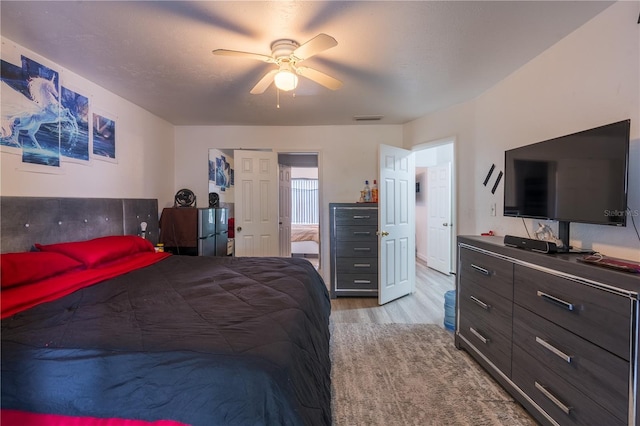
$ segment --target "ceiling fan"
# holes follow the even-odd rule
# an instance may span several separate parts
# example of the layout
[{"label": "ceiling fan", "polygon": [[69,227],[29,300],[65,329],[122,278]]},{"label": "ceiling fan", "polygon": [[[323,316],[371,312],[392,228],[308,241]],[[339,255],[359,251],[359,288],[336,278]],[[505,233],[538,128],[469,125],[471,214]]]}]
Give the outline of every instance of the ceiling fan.
[{"label": "ceiling fan", "polygon": [[234,56],[275,64],[277,68],[270,71],[262,77],[249,93],[253,94],[262,94],[274,81],[277,88],[284,91],[289,91],[295,89],[298,83],[298,75],[305,77],[319,84],[332,90],[338,90],[342,85],[341,81],[315,69],[297,65],[301,62],[317,54],[337,45],[337,41],[331,36],[321,33],[300,46],[296,41],[289,39],[281,39],[274,41],[271,45],[271,56],[261,54],[222,49],[213,50],[213,55]]}]

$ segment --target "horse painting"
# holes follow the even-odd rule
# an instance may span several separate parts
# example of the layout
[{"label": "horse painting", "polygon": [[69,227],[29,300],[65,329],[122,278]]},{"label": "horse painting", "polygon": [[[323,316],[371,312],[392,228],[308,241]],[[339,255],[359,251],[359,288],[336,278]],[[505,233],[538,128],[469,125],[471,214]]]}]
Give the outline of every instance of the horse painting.
[{"label": "horse painting", "polygon": [[60,135],[64,127],[70,138],[76,138],[78,131],[78,126],[76,120],[70,111],[60,105],[58,91],[54,82],[54,76],[51,80],[41,77],[31,77],[28,82],[28,89],[31,99],[26,99],[21,95],[20,112],[3,118],[1,135],[3,140],[18,147],[22,147],[20,136],[23,132],[31,142],[36,149],[43,149],[36,136],[42,125],[47,124],[58,124]]}]

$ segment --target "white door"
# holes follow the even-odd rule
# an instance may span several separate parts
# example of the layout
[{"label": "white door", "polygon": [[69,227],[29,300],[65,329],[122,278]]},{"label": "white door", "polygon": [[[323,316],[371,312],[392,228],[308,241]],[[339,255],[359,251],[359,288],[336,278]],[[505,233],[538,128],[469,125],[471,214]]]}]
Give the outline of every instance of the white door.
[{"label": "white door", "polygon": [[427,197],[428,210],[427,241],[428,252],[427,261],[427,265],[431,268],[443,273],[449,275],[451,271],[451,234],[453,225],[451,222],[451,163],[444,164],[428,168]]},{"label": "white door", "polygon": [[238,150],[234,150],[235,177],[235,256],[279,256],[278,218],[278,176],[277,153],[273,152]]},{"label": "white door", "polygon": [[384,145],[380,145],[379,152],[379,268],[378,303],[383,304],[413,292],[415,284],[415,160],[412,152],[404,149]]},{"label": "white door", "polygon": [[291,213],[292,209],[291,202],[291,168],[292,167],[280,164],[278,165],[279,173],[279,249],[281,257],[291,257]]}]

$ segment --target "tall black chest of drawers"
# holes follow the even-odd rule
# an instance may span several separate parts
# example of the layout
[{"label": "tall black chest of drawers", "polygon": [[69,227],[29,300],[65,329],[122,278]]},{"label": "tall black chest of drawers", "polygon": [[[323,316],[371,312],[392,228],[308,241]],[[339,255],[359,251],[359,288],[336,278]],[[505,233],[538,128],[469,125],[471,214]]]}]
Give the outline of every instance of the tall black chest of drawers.
[{"label": "tall black chest of drawers", "polygon": [[330,240],[331,262],[331,297],[344,296],[378,296],[378,239],[376,234],[378,226],[378,209],[377,204],[345,203],[330,203]]}]

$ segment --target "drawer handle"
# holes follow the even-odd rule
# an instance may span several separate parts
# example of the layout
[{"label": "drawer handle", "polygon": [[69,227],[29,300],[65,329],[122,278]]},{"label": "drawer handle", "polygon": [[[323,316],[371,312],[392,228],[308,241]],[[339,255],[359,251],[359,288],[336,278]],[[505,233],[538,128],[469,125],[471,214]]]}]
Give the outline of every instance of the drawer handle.
[{"label": "drawer handle", "polygon": [[469,329],[472,334],[473,334],[485,344],[486,344],[491,341],[490,340],[490,339],[485,337],[472,327],[469,328]]},{"label": "drawer handle", "polygon": [[568,363],[572,363],[572,356],[566,354],[543,339],[537,336],[536,335],[535,341],[549,351],[551,352],[562,359]]},{"label": "drawer handle", "polygon": [[535,380],[535,386],[539,391],[559,408],[567,415],[569,415],[572,408],[563,403],[544,386],[539,383]]},{"label": "drawer handle", "polygon": [[485,275],[490,276],[490,271],[486,269],[481,267],[474,264],[471,264],[470,266],[477,271]]},{"label": "drawer handle", "polygon": [[368,280],[357,279],[353,281],[355,285],[356,284],[370,284],[371,282],[372,281]]},{"label": "drawer handle", "polygon": [[367,247],[356,247],[352,249],[355,251],[371,251],[371,248]]},{"label": "drawer handle", "polygon": [[473,296],[470,296],[470,299],[478,305],[484,309],[488,311],[491,307],[491,306],[483,302],[477,298]]},{"label": "drawer handle", "polygon": [[370,219],[371,216],[365,215],[355,215],[354,214],[353,219]]},{"label": "drawer handle", "polygon": [[355,231],[354,230],[353,235],[367,235],[365,236],[371,235],[371,232],[369,231]]},{"label": "drawer handle", "polygon": [[367,268],[371,267],[371,264],[369,263],[356,263],[352,265],[354,266],[352,267],[357,268]]},{"label": "drawer handle", "polygon": [[565,308],[570,311],[573,311],[575,307],[572,303],[563,300],[548,294],[541,291],[537,291],[537,296],[542,297],[543,299],[548,301],[552,303]]}]

